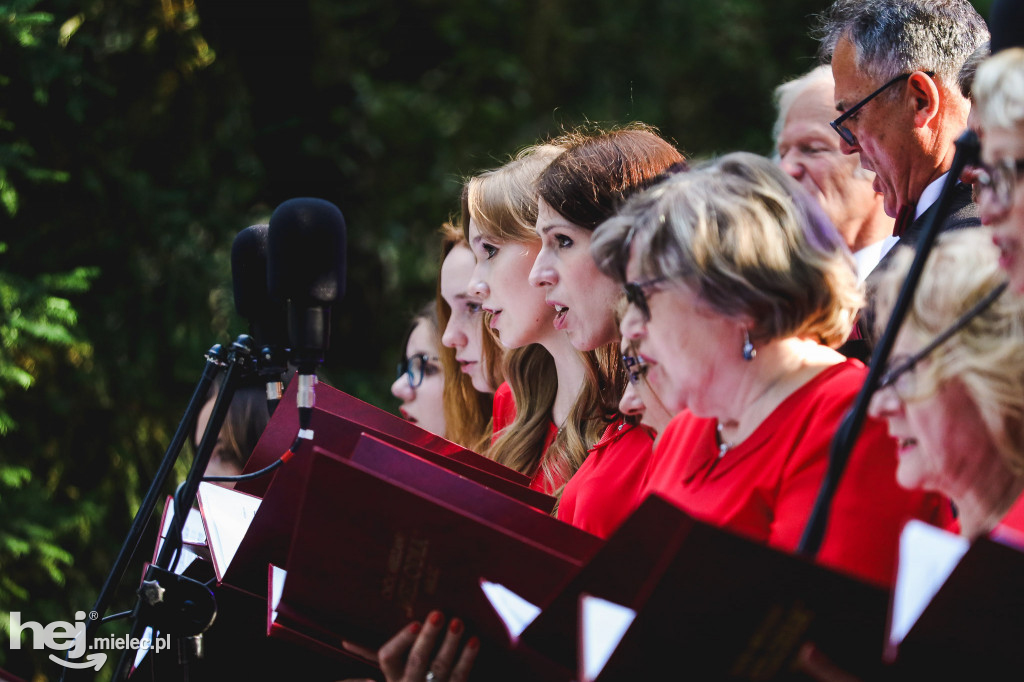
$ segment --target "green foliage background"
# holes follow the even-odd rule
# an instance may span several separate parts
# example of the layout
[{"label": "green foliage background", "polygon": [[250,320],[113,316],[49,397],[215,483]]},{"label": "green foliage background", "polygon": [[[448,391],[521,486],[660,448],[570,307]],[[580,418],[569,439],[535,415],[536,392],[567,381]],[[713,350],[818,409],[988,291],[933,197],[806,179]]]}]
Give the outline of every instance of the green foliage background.
[{"label": "green foliage background", "polygon": [[[582,123],[651,122],[692,157],[739,149],[769,153],[773,86],[812,67],[816,45],[807,35],[811,16],[827,5],[821,0],[336,0],[0,0],[0,639],[0,665],[27,677],[59,673],[36,652],[8,650],[8,612],[21,610],[24,620],[65,620],[91,605],[201,371],[205,350],[246,330],[233,311],[228,255],[234,234],[247,225],[267,221],[275,205],[294,196],[318,196],[337,203],[349,223],[348,293],[337,313],[324,377],[342,389],[389,409],[391,372],[408,316],[433,290],[437,264],[436,229],[456,209],[461,177],[499,164],[518,148]],[[136,571],[126,579],[115,610],[129,607]]]}]

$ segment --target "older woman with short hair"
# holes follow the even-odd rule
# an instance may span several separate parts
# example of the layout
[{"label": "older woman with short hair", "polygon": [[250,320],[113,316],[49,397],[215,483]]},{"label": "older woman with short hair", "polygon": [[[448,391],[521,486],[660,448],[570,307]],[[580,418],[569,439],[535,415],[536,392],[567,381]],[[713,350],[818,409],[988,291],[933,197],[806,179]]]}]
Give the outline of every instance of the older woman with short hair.
[{"label": "older woman with short hair", "polygon": [[[1005,276],[998,266],[998,255],[986,230],[946,234],[932,251],[894,345],[889,367],[871,401],[870,415],[888,421],[890,434],[899,441],[897,480],[904,488],[933,490],[949,496],[957,508],[959,531],[971,540],[994,529],[1024,490],[1024,339],[1024,302],[1012,294],[1000,295]],[[900,254],[879,284],[879,309],[883,319],[889,316],[914,254]]]},{"label": "older woman with short hair", "polygon": [[[591,250],[603,271],[623,282],[631,305],[621,324],[623,336],[635,344],[668,409],[677,411],[651,461],[644,493],[658,492],[699,518],[784,550],[795,550],[825,473],[832,435],[863,383],[867,368],[832,349],[845,341],[863,298],[847,248],[814,201],[768,159],[737,152],[689,173],[670,178],[632,200],[596,232]],[[831,523],[818,558],[821,563],[881,585],[891,583],[899,529],[909,516],[947,523],[948,503],[940,497],[901,490],[894,482],[895,444],[880,421],[868,420],[835,498]]]},{"label": "older woman with short hair", "polygon": [[978,69],[973,87],[976,104],[976,120],[982,145],[981,154],[982,166],[976,179],[981,188],[979,199],[982,222],[994,228],[994,239],[1001,252],[1000,262],[1009,275],[1011,287],[1017,294],[1024,293],[1024,195],[1019,188],[1021,175],[1024,170],[1024,48],[1005,49],[983,63]]}]

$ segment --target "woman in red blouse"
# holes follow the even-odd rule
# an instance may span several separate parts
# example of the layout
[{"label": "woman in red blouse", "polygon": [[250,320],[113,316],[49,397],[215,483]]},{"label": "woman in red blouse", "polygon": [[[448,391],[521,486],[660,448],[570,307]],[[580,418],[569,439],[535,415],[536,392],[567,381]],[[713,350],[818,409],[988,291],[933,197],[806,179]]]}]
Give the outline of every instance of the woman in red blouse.
[{"label": "woman in red blouse", "polygon": [[[1024,381],[1024,303],[1011,292],[993,297],[1006,278],[998,264],[998,253],[988,230],[977,229],[944,235],[929,256],[910,309],[897,336],[889,362],[890,369],[882,378],[870,404],[870,415],[888,422],[890,434],[898,441],[897,481],[905,488],[935,490],[950,496],[958,512],[955,529],[970,540],[990,532],[1001,523],[1024,533],[1024,508],[1011,509],[1024,490]],[[878,319],[886,320],[911,263],[912,253],[900,253],[878,284]]]},{"label": "woman in red blouse", "polygon": [[[623,280],[630,305],[620,327],[637,348],[668,409],[680,412],[667,427],[650,464],[642,494],[658,492],[698,518],[784,550],[795,550],[825,473],[831,436],[862,385],[867,368],[832,349],[845,341],[863,299],[849,253],[835,229],[798,185],[765,158],[736,152],[695,171],[673,176],[632,200],[596,233],[592,251],[604,271]],[[895,484],[896,448],[881,421],[867,420],[835,499],[829,530],[817,559],[822,563],[880,585],[891,583],[900,526],[911,516],[943,521],[949,506],[940,497],[902,490]]]}]

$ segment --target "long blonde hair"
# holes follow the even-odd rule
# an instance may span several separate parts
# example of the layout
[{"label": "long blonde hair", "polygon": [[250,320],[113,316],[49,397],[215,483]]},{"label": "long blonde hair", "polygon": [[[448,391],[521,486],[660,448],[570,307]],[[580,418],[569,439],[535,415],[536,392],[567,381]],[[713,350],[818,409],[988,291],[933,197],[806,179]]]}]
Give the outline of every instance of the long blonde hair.
[{"label": "long blonde hair", "polygon": [[[462,371],[456,359],[456,350],[438,343],[439,354],[444,376],[443,403],[447,439],[475,452],[483,453],[489,448],[493,425],[492,418],[493,394],[478,391],[473,385],[471,377]],[[469,248],[461,229],[450,223],[446,223],[441,228],[442,242],[436,298],[438,331],[442,336],[452,313],[451,308],[441,295],[441,282],[440,269],[448,255],[457,247]],[[489,333],[482,334],[482,351],[488,372],[496,360],[500,366],[501,348]],[[490,385],[495,387],[500,381],[494,382],[492,373]],[[482,315],[479,324],[483,327]]]},{"label": "long blonde hair", "polygon": [[[539,475],[550,490],[555,482],[568,480],[584,461],[589,447],[599,439],[605,424],[604,419],[597,419],[580,399],[576,400],[565,423],[546,452],[544,448],[558,387],[554,359],[546,349],[537,343],[505,352],[503,374],[511,389],[516,408],[515,419],[503,430],[487,454],[500,463],[530,476]],[[537,218],[536,181],[545,167],[563,151],[556,145],[541,145],[525,149],[503,167],[476,175],[467,182],[463,197],[463,225],[467,235],[470,216],[486,238],[501,243],[529,243],[539,239],[534,229]],[[590,371],[579,396],[587,395],[598,382],[595,373]],[[595,363],[588,353],[579,353],[588,369]]]}]

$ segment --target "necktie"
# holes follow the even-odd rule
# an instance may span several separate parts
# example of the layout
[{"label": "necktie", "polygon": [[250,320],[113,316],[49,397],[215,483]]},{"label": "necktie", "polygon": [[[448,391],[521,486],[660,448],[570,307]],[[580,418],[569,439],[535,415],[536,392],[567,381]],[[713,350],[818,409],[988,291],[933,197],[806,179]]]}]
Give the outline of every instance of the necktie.
[{"label": "necktie", "polygon": [[894,225],[893,236],[900,238],[908,227],[913,223],[916,211],[916,205],[910,204],[904,204],[899,210]]}]

